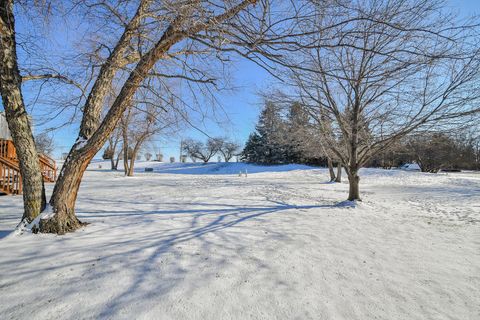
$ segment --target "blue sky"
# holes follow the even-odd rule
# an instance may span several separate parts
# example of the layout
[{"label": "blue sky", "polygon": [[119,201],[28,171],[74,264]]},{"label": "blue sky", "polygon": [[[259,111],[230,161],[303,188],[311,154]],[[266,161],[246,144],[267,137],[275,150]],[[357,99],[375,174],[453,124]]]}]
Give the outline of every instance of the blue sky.
[{"label": "blue sky", "polygon": [[[153,144],[161,149],[165,159],[173,156],[178,160],[180,140],[187,138],[193,138],[201,140],[207,140],[205,133],[211,136],[225,136],[241,144],[245,142],[248,136],[254,129],[261,107],[261,98],[258,97],[257,93],[266,88],[271,81],[270,77],[266,71],[259,67],[249,60],[239,60],[232,67],[234,80],[237,87],[234,92],[219,94],[217,97],[228,116],[224,116],[220,115],[220,121],[212,120],[208,120],[194,123],[202,132],[187,126],[179,132],[177,136],[167,137],[160,135],[151,142],[145,145],[146,151],[153,153]],[[73,125],[55,131],[54,135],[56,141],[57,151],[55,156],[59,157],[62,152],[67,152],[76,138],[78,131],[78,125]],[[41,127],[36,130],[41,131]],[[97,157],[101,156],[100,152]]]},{"label": "blue sky", "polygon": [[[242,144],[253,130],[261,107],[261,99],[256,93],[266,89],[273,84],[273,80],[264,70],[247,60],[238,59],[230,65],[234,83],[238,88],[232,93],[218,95],[218,99],[228,114],[228,119],[220,124],[210,121],[206,123],[196,123],[200,128],[212,136],[226,136]],[[47,54],[66,49],[63,45],[81,36],[81,28],[64,28],[55,21],[56,25],[50,26],[50,31],[54,34],[49,36],[50,40],[42,45]],[[176,137],[165,137],[159,136],[153,143],[160,148],[166,159],[171,156],[178,158],[180,139],[190,137],[201,139],[206,139],[203,133],[191,128],[186,128]],[[54,131],[54,136],[56,143],[55,157],[59,157],[63,152],[67,152],[76,138],[78,130],[78,123]],[[451,10],[458,11],[460,16],[475,14],[480,14],[480,0],[449,0]],[[28,19],[17,18],[17,31],[30,31],[35,27],[35,23]],[[42,125],[36,120],[35,132],[40,132],[53,124]],[[30,92],[25,86],[24,94],[27,100],[32,100],[34,92]],[[34,120],[41,111],[38,108],[33,110]],[[153,144],[148,144],[146,148],[153,152]],[[76,23],[68,22],[72,26]]]}]

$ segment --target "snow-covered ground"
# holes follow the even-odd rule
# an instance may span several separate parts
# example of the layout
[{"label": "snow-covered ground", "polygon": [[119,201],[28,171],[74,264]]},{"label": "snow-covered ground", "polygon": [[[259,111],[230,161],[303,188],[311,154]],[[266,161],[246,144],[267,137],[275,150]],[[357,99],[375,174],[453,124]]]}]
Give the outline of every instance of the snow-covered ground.
[{"label": "snow-covered ground", "polygon": [[[362,171],[361,190],[365,200],[354,208],[343,201],[347,194],[348,184],[327,184],[327,170],[301,166],[264,167],[241,164],[177,164],[139,163],[136,176],[129,178],[108,170],[108,163],[91,164],[80,190],[77,207],[79,218],[90,223],[85,229],[63,236],[26,234],[19,236],[9,235],[21,217],[21,197],[0,197],[0,319],[462,319],[480,319],[480,173],[421,174],[417,172],[391,171],[367,169]],[[238,172],[247,169],[248,177],[239,177]],[[143,173],[144,167],[153,167],[155,172]]]}]

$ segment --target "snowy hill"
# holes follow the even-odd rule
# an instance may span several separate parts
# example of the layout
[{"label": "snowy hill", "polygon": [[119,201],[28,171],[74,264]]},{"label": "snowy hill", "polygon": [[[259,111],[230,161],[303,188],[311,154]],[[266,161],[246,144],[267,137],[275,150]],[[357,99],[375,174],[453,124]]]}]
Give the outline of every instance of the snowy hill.
[{"label": "snowy hill", "polygon": [[294,164],[266,166],[246,163],[237,162],[223,163],[225,162],[216,163],[218,162],[202,163],[170,163],[148,162],[138,162],[136,165],[136,172],[143,172],[145,167],[153,168],[154,172],[161,173],[184,174],[200,174],[205,175],[216,174],[220,175],[227,174],[237,174],[240,172],[255,173],[278,172],[285,172],[299,170],[304,170],[319,169],[314,167],[303,165]]}]

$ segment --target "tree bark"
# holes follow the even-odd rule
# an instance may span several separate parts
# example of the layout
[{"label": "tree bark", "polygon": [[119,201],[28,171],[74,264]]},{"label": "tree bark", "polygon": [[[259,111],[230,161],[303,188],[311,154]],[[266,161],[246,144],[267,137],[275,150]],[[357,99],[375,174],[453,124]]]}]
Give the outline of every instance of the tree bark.
[{"label": "tree bark", "polygon": [[22,220],[29,223],[35,219],[46,206],[46,200],[42,174],[40,168],[38,154],[36,150],[34,139],[30,125],[21,90],[21,77],[18,67],[16,47],[14,14],[13,13],[13,0],[0,0],[0,89],[2,100],[9,129],[11,133],[19,161],[20,172],[22,178],[23,190],[24,212]]},{"label": "tree bark", "polygon": [[91,160],[96,153],[96,150],[91,150],[87,153],[82,153],[75,149],[78,144],[74,144],[63,166],[58,179],[55,185],[50,203],[55,214],[51,218],[45,219],[41,219],[39,226],[41,232],[61,234],[74,231],[85,224],[80,222],[76,216],[74,211],[74,207],[83,174]]},{"label": "tree bark", "polygon": [[342,164],[339,162],[337,165],[337,173],[335,181],[336,182],[340,183],[341,182],[342,170]]},{"label": "tree bark", "polygon": [[336,181],[334,180],[336,179],[334,170],[332,161],[330,157],[327,157],[328,168],[329,170],[330,178],[330,182]]},{"label": "tree bark", "polygon": [[131,40],[137,33],[142,21],[153,0],[141,0],[135,14],[126,26],[122,35],[110,55],[100,69],[99,73],[85,104],[80,127],[79,137],[85,139],[89,139],[96,131],[100,124],[101,117],[101,112],[104,100],[112,84],[114,77],[117,72],[125,63],[125,55],[130,45]]},{"label": "tree bark", "polygon": [[356,200],[361,201],[360,196],[359,188],[359,184],[360,178],[356,172],[348,175],[349,185],[349,193],[348,200],[350,201],[354,201]]}]

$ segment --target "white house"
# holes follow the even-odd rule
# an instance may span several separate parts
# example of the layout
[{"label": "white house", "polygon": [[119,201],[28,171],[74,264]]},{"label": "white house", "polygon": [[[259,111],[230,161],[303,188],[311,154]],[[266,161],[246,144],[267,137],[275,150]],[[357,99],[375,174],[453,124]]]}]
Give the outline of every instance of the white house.
[{"label": "white house", "polygon": [[10,133],[4,112],[0,112],[0,139],[2,139],[11,140],[11,137]]},{"label": "white house", "polygon": [[[12,139],[9,128],[8,129],[8,124],[6,119],[5,112],[1,111],[0,112],[0,139],[8,140],[12,140]],[[32,118],[29,114],[27,117],[28,117],[29,121],[32,131],[33,135],[35,132],[33,127],[33,123]]]}]

